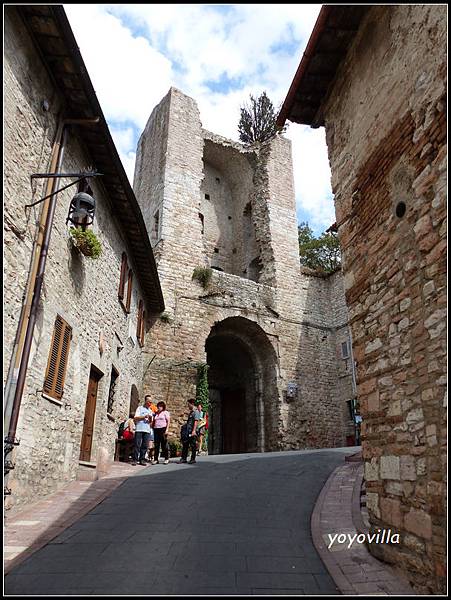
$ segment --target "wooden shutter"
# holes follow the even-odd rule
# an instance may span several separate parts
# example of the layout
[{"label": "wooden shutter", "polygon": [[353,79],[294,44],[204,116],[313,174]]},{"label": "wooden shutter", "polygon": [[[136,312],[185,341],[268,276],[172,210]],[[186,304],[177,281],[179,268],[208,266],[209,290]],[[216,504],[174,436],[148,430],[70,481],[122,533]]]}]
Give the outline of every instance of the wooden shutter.
[{"label": "wooden shutter", "polygon": [[127,256],[125,252],[122,255],[121,269],[120,276],[120,281],[119,285],[118,296],[120,300],[123,300],[124,296],[125,280],[127,272]]},{"label": "wooden shutter", "polygon": [[145,325],[146,313],[144,310],[144,305],[142,300],[140,300],[138,309],[137,330],[137,338],[141,346],[145,345],[144,344],[144,337]]},{"label": "wooden shutter", "polygon": [[70,346],[70,342],[72,337],[72,329],[58,314],[55,321],[54,330],[50,350],[43,390],[47,394],[57,399],[61,399],[63,394],[66,373]]},{"label": "wooden shutter", "polygon": [[133,273],[131,269],[130,269],[128,273],[127,293],[126,306],[126,311],[130,313],[131,297],[132,289]]},{"label": "wooden shutter", "polygon": [[140,299],[138,308],[137,325],[136,335],[139,343],[142,345],[143,344],[142,337],[143,314],[143,301],[141,300]]},{"label": "wooden shutter", "polygon": [[146,315],[146,311],[143,310],[141,328],[141,344],[144,345],[144,337],[145,329]]}]

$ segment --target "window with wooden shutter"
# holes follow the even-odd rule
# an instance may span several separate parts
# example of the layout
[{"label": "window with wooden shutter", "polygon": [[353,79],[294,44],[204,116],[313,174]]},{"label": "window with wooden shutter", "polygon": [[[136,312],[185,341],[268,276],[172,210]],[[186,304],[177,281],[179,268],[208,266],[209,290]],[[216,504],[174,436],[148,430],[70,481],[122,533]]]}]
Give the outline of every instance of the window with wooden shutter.
[{"label": "window with wooden shutter", "polygon": [[144,343],[144,333],[145,317],[145,313],[143,303],[142,299],[141,301],[140,299],[138,308],[137,329],[137,333],[136,333],[138,341],[139,342],[142,347]]},{"label": "window with wooden shutter", "polygon": [[72,337],[72,328],[58,314],[55,321],[54,330],[50,350],[43,389],[43,392],[56,399],[61,399],[63,394],[66,373],[70,346],[70,342]]},{"label": "window with wooden shutter", "polygon": [[120,276],[120,281],[119,285],[118,296],[120,300],[123,300],[124,296],[125,284],[127,273],[128,267],[127,260],[127,256],[125,252],[123,252],[122,257]]},{"label": "window with wooden shutter", "polygon": [[133,273],[131,269],[130,269],[128,273],[127,290],[126,306],[125,307],[127,312],[130,312],[131,299],[132,289]]}]

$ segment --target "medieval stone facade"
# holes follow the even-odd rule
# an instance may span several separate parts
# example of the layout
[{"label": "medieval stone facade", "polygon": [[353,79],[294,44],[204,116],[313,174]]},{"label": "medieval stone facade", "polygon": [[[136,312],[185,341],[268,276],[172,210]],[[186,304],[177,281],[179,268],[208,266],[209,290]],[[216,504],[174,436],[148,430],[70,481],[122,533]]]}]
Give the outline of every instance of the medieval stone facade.
[{"label": "medieval stone facade", "polygon": [[[167,402],[173,414],[173,435],[177,435],[186,407],[186,400],[195,394],[198,364],[209,363],[210,407],[210,452],[263,451],[309,447],[343,446],[353,430],[347,403],[352,397],[352,361],[349,353],[343,358],[343,347],[349,340],[341,274],[337,273],[325,279],[306,274],[300,270],[290,141],[279,136],[260,147],[247,147],[203,130],[195,101],[172,87],[167,95],[154,110],[139,141],[135,171],[134,188],[152,240],[167,309],[165,320],[157,319],[148,336],[147,349],[154,358],[144,376],[144,388],[156,397]],[[195,268],[212,269],[211,283],[205,289],[193,276]]]},{"label": "medieval stone facade", "polygon": [[[294,102],[287,117],[300,123],[325,124],[336,206],[337,224],[343,259],[344,282],[357,366],[357,390],[363,418],[362,440],[369,515],[373,529],[388,528],[401,533],[400,545],[370,544],[370,550],[404,570],[419,593],[445,592],[446,394],[446,33],[446,6],[403,6],[362,7],[350,15],[348,7],[322,7],[302,73],[313,72],[328,44],[337,48],[341,40],[349,40],[340,52],[345,58],[331,75],[328,88],[309,118],[298,99],[312,93],[313,79],[299,77],[292,84]],[[352,36],[351,18],[363,16]]]},{"label": "medieval stone facade", "polygon": [[[95,478],[114,457],[118,423],[129,414],[131,401],[136,404],[142,387],[143,367],[142,347],[137,338],[137,314],[140,300],[149,306],[136,260],[107,188],[108,183],[94,179],[90,183],[96,203],[96,213],[92,228],[102,245],[102,255],[96,260],[85,257],[73,248],[66,219],[75,187],[58,193],[45,275],[17,429],[20,444],[13,454],[14,467],[6,482],[12,493],[7,498],[7,507],[17,507],[50,493],[74,478]],[[27,15],[19,14],[14,6],[5,10],[5,50],[4,85],[5,92],[4,137],[5,148],[4,317],[4,359],[3,378],[6,385],[6,409],[14,389],[14,354],[21,310],[24,300],[42,203],[26,210],[24,206],[46,195],[43,179],[35,180],[30,190],[30,174],[50,172],[50,155],[65,94],[56,86],[26,27]],[[68,338],[67,365],[61,397],[43,391],[57,316],[72,329]],[[82,171],[99,159],[86,151],[85,131],[71,126],[68,130],[58,172],[74,173]],[[134,275],[131,285],[130,307],[127,311],[117,297],[123,252]],[[89,381],[93,376],[97,380],[96,399],[89,417],[86,412]],[[110,166],[121,188],[133,195],[125,175]],[[46,27],[58,20],[54,9],[43,7]],[[59,29],[61,47],[66,51],[66,40]],[[83,436],[85,444],[83,458],[81,454]],[[60,187],[74,180],[64,179]]]}]

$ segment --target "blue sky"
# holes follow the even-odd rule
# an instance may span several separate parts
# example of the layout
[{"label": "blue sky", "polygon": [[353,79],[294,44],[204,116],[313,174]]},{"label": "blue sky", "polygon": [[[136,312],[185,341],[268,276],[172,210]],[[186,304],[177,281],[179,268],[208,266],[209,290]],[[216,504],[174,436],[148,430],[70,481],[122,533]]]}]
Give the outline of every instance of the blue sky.
[{"label": "blue sky", "polygon": [[[237,125],[240,115],[240,106],[249,100],[250,93],[257,97],[264,89],[276,107],[284,100],[320,9],[321,5],[274,4],[186,5],[145,4],[141,5],[69,5],[64,6],[95,89],[127,173],[132,183],[137,141],[153,108],[173,85],[198,102],[203,127],[215,133],[238,141]],[[335,221],[324,132],[291,123],[286,135],[292,142],[298,221],[307,221],[318,235]]]}]

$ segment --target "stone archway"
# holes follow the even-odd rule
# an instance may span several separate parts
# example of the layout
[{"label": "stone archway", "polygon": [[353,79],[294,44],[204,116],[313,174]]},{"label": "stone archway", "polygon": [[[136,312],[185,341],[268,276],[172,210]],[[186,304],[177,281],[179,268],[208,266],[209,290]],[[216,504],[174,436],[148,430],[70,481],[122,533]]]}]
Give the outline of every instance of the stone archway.
[{"label": "stone archway", "polygon": [[277,449],[277,437],[279,405],[277,387],[277,379],[278,363],[275,351],[266,334],[258,324],[243,317],[230,317],[213,326],[205,344],[209,369],[210,408],[209,423],[209,454],[252,452]]}]

